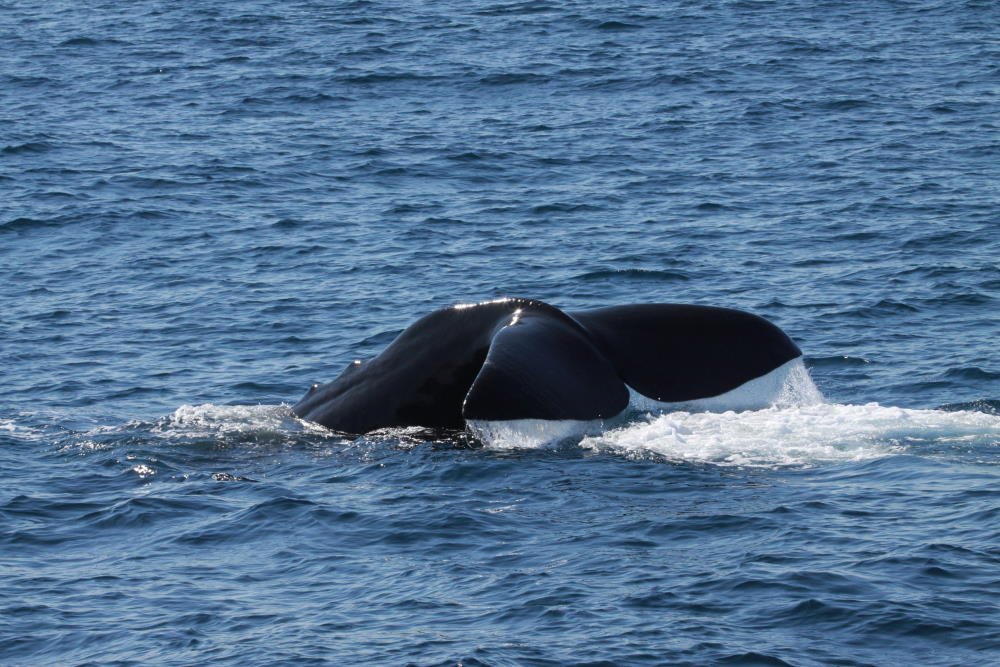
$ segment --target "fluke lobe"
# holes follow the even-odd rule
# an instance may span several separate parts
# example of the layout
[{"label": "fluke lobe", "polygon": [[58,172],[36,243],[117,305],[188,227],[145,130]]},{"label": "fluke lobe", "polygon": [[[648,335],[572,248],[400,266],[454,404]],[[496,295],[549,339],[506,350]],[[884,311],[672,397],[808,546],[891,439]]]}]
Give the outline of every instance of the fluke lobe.
[{"label": "fluke lobe", "polygon": [[801,355],[801,351],[784,332],[766,320],[743,311],[715,307],[672,304],[645,304],[618,306],[568,313],[538,300],[506,298],[474,304],[453,306],[425,315],[401,333],[383,352],[369,361],[354,361],[337,379],[323,386],[314,385],[293,408],[297,416],[346,433],[363,433],[383,427],[418,426],[437,428],[462,428],[466,420],[593,420],[615,417],[629,405],[629,387],[648,398],[668,404],[718,396],[766,374]]}]

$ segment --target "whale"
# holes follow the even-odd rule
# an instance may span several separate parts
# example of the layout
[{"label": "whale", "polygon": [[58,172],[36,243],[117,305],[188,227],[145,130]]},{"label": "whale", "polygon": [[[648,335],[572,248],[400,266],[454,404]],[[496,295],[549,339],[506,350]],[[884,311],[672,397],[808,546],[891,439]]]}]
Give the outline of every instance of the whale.
[{"label": "whale", "polygon": [[744,311],[712,306],[663,303],[622,305],[568,312],[541,301],[525,298],[503,298],[470,304],[458,304],[429,313],[405,329],[378,355],[367,361],[353,361],[335,380],[323,385],[314,384],[292,408],[297,417],[347,434],[362,434],[383,428],[416,426],[434,429],[463,429],[467,423],[525,420],[607,420],[624,413],[634,395],[665,406],[721,396],[752,383],[801,357],[801,351],[786,333],[764,318]]}]

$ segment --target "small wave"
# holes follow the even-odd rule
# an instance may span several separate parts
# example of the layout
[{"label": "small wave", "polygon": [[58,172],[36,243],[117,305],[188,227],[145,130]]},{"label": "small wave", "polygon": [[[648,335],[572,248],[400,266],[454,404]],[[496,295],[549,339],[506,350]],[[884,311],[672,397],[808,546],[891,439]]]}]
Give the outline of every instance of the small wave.
[{"label": "small wave", "polygon": [[701,212],[717,212],[730,210],[732,207],[720,203],[707,201],[698,204],[692,208]]},{"label": "small wave", "polygon": [[687,274],[673,271],[642,269],[620,269],[616,270],[605,270],[588,272],[577,276],[576,280],[596,280],[619,279],[672,282],[677,281],[687,281],[691,279]]},{"label": "small wave", "polygon": [[935,232],[928,234],[923,234],[915,236],[903,242],[900,248],[906,250],[913,250],[927,248],[939,249],[957,244],[965,245],[969,242],[968,233],[963,230],[959,231]]},{"label": "small wave", "polygon": [[863,318],[880,318],[888,316],[909,313],[919,312],[919,308],[904,302],[891,300],[887,299],[883,299],[874,305],[856,308],[845,311],[841,314],[855,316]]},{"label": "small wave", "polygon": [[506,152],[497,152],[479,149],[481,150],[469,150],[458,153],[444,156],[446,160],[469,163],[474,162],[478,162],[486,160],[499,161],[507,159],[512,155]]},{"label": "small wave", "polygon": [[533,73],[498,73],[481,77],[477,82],[483,85],[497,86],[502,85],[511,85],[527,83],[546,83],[551,79],[547,76]]},{"label": "small wave", "polygon": [[931,298],[921,299],[920,303],[925,306],[972,306],[977,307],[991,304],[995,299],[988,295],[976,292],[966,291],[968,292],[948,294]]},{"label": "small wave", "polygon": [[863,232],[846,233],[833,236],[831,240],[844,241],[866,241],[879,240],[885,238],[885,234],[883,232],[873,231],[865,231]]},{"label": "small wave", "polygon": [[24,76],[20,76],[8,73],[3,75],[0,78],[3,82],[25,86],[36,86],[53,83],[53,80],[43,76],[34,76],[28,75]]},{"label": "small wave", "polygon": [[622,32],[633,31],[642,29],[641,25],[632,24],[619,21],[610,20],[598,23],[594,28],[596,30],[608,32]]},{"label": "small wave", "polygon": [[78,37],[65,40],[59,43],[59,46],[94,46],[100,43],[98,40],[87,37]]},{"label": "small wave", "polygon": [[950,368],[943,375],[950,379],[973,380],[996,380],[1000,379],[1000,372],[989,371],[975,366],[970,367]]},{"label": "small wave", "polygon": [[518,3],[500,4],[472,12],[475,14],[485,16],[513,15],[543,13],[556,11],[556,6],[543,2],[516,2]]},{"label": "small wave", "polygon": [[956,151],[956,154],[969,157],[984,157],[988,158],[1000,154],[1000,143],[991,143],[967,148]]},{"label": "small wave", "polygon": [[0,149],[0,153],[7,155],[36,154],[46,152],[54,149],[55,145],[49,142],[39,141],[29,142],[21,144],[16,144],[8,145]]},{"label": "small wave", "polygon": [[0,433],[19,440],[39,440],[44,439],[48,435],[45,429],[20,423],[15,419],[0,419]]},{"label": "small wave", "polygon": [[334,96],[324,93],[313,91],[305,92],[293,94],[286,97],[280,101],[299,104],[318,104],[328,102],[349,101],[349,98],[338,96]]},{"label": "small wave", "polygon": [[444,77],[432,75],[425,75],[408,72],[386,72],[382,73],[374,73],[343,76],[338,79],[341,83],[350,84],[372,84],[405,82],[428,82],[437,80]]},{"label": "small wave", "polygon": [[974,401],[944,404],[937,408],[940,410],[954,412],[966,411],[973,412],[980,412],[992,415],[1000,416],[1000,400],[988,399],[980,399]]},{"label": "small wave", "polygon": [[873,106],[873,101],[862,99],[842,99],[838,100],[830,100],[817,103],[818,107],[824,110],[835,111],[863,109]]},{"label": "small wave", "polygon": [[600,211],[601,207],[590,204],[579,203],[553,202],[553,203],[538,205],[531,208],[531,213],[535,214],[558,213],[572,213],[586,211]]},{"label": "small wave", "polygon": [[23,217],[19,217],[5,222],[0,222],[0,230],[5,231],[19,231],[51,226],[57,226],[59,222]]},{"label": "small wave", "polygon": [[807,357],[806,360],[810,368],[839,368],[864,366],[871,364],[871,360],[861,357],[856,357],[844,355],[838,355],[834,356],[814,357]]}]

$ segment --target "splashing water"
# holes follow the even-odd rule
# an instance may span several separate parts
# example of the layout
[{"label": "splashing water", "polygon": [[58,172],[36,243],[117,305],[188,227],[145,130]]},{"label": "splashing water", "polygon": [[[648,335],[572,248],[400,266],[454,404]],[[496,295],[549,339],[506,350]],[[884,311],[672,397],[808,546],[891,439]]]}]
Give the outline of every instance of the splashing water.
[{"label": "splashing water", "polygon": [[871,403],[864,405],[827,404],[799,359],[725,394],[700,401],[673,404],[661,403],[633,394],[633,417],[637,410],[646,412],[639,422],[619,423],[526,420],[472,424],[473,429],[487,447],[495,449],[538,448],[571,438],[581,438],[578,446],[597,452],[618,454],[636,458],[651,458],[732,466],[778,466],[866,460],[904,452],[910,444],[924,440],[989,444],[1000,439],[1000,417],[979,412],[905,409]]},{"label": "splashing water", "polygon": [[577,438],[589,434],[601,433],[606,423],[602,420],[583,421],[571,420],[554,420],[522,419],[520,420],[490,421],[469,420],[466,424],[474,436],[488,448],[498,450],[534,449]]},{"label": "splashing water", "polygon": [[792,408],[771,408],[757,411],[714,413],[679,412],[649,417],[648,421],[609,431],[598,436],[584,438],[580,444],[583,448],[644,458],[660,457],[673,461],[689,461],[740,466],[772,466],[854,461],[883,457],[906,451],[912,444],[935,439],[939,442],[960,442],[970,445],[985,445],[1000,440],[1000,417],[973,412],[951,412],[887,407],[873,403],[865,405],[822,404]]},{"label": "splashing water", "polygon": [[[469,421],[468,432],[489,450],[539,449],[566,443],[597,453],[620,455],[630,458],[702,463],[725,466],[768,467],[858,461],[884,457],[912,450],[923,442],[956,443],[972,447],[1000,445],[1000,416],[983,412],[907,409],[870,403],[862,406],[826,403],[801,360],[796,360],[718,397],[682,403],[660,403],[632,392],[631,407],[614,419],[585,421],[524,419],[504,421]],[[288,405],[202,405],[183,405],[169,415],[152,421],[135,421],[116,426],[99,426],[71,436],[69,447],[80,449],[105,448],[132,436],[148,434],[174,442],[212,442],[236,444],[307,444],[317,439],[340,440],[342,444],[390,441],[406,449],[427,440],[431,432],[421,428],[385,429],[358,439],[297,418]],[[23,439],[42,436],[10,420],[0,423],[0,428]]]},{"label": "splashing water", "polygon": [[296,419],[288,405],[244,405],[226,406],[210,404],[202,405],[184,405],[178,408],[170,415],[157,421],[152,430],[162,433],[166,436],[177,435],[191,436],[200,431],[206,434],[232,434],[268,431],[278,432],[292,429],[297,421],[304,429],[321,433],[326,430],[318,425]]}]

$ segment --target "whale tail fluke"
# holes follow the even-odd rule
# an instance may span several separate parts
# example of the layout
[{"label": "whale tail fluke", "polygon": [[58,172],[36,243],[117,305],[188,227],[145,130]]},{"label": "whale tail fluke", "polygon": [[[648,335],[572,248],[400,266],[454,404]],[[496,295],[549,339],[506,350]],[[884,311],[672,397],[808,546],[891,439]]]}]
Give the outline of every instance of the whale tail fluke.
[{"label": "whale tail fluke", "polygon": [[750,313],[722,308],[671,304],[630,305],[567,313],[542,302],[526,299],[504,299],[437,310],[408,327],[379,356],[362,364],[354,363],[335,381],[311,390],[292,408],[298,416],[344,432],[362,433],[379,428],[414,425],[436,428],[461,428],[467,421],[488,422],[521,420],[588,421],[613,418],[628,407],[632,390],[649,399],[667,404],[720,396],[769,373],[802,355],[798,347],[778,327]]},{"label": "whale tail fluke", "polygon": [[465,399],[462,415],[467,419],[495,421],[521,419],[566,420],[585,420],[609,418],[623,411],[629,402],[628,391],[612,364],[588,339],[583,331],[564,320],[528,315],[517,317],[494,336],[484,363]]},{"label": "whale tail fluke", "polygon": [[596,344],[607,356],[625,382],[642,395],[662,402],[677,402],[716,396],[763,375],[801,355],[801,351],[783,331],[763,318],[743,311],[715,307],[672,304],[641,304],[606,308],[570,313],[588,332]]}]

